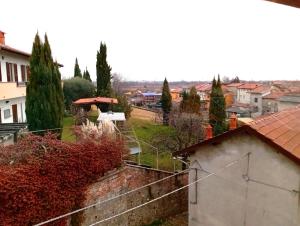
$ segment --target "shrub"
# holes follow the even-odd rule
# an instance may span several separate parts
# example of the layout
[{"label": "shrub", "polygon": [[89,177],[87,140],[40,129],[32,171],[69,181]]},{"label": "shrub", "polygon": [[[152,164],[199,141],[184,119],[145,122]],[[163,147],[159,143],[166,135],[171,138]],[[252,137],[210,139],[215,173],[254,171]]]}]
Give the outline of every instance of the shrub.
[{"label": "shrub", "polygon": [[93,97],[95,93],[95,87],[92,82],[88,81],[88,80],[77,77],[76,78],[68,79],[69,80],[64,80],[63,90],[65,103],[65,107],[69,110],[72,103],[72,102],[77,100],[81,98],[84,98]]},{"label": "shrub", "polygon": [[[115,139],[113,140],[106,137],[101,137],[101,142],[97,142],[87,139],[81,141],[77,143],[66,143],[59,140],[53,135],[47,134],[44,136],[29,135],[23,138],[15,145],[0,148],[0,219],[1,225],[12,225],[16,226],[31,225],[38,223],[76,209],[82,207],[85,199],[85,192],[88,186],[94,182],[106,172],[120,166],[124,147],[122,140]],[[72,216],[72,222],[80,223],[82,215]],[[66,218],[52,223],[52,225],[66,225]]]}]

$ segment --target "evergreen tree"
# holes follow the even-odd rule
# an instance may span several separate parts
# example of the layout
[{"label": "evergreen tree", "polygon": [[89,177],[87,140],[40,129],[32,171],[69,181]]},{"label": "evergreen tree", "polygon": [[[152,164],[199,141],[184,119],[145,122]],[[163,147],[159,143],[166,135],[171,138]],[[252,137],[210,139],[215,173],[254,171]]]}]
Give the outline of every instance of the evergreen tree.
[{"label": "evergreen tree", "polygon": [[32,50],[30,61],[30,67],[31,75],[26,90],[26,114],[29,130],[39,130],[55,128],[61,128],[62,124],[64,107],[63,104],[63,95],[62,91],[60,73],[58,69],[58,64],[53,62],[51,51],[47,36],[45,34],[45,43],[43,44],[40,39],[38,34],[36,34]]},{"label": "evergreen tree", "polygon": [[233,83],[240,83],[240,80],[238,76],[237,76],[232,80],[230,81]]},{"label": "evergreen tree", "polygon": [[75,62],[74,71],[74,77],[78,77],[82,78],[82,74],[79,66],[77,58],[76,58]]},{"label": "evergreen tree", "polygon": [[[111,68],[108,64],[106,59],[107,57],[107,49],[106,44],[105,44],[101,42],[100,45],[100,49],[97,53],[96,71],[97,81],[97,93],[96,91],[97,96],[107,97],[111,97],[112,93],[111,82]],[[101,111],[105,112],[109,110],[109,104],[99,104]]]},{"label": "evergreen tree", "polygon": [[91,82],[92,82],[91,77],[90,79],[90,75],[87,69],[87,67],[83,74],[83,79],[85,79]]},{"label": "evergreen tree", "polygon": [[200,96],[198,95],[195,87],[192,87],[189,93],[185,92],[184,92],[182,96],[182,100],[180,104],[180,108],[181,112],[190,113],[194,113],[199,114],[200,112],[200,104],[201,104],[200,100]]},{"label": "evergreen tree", "polygon": [[225,100],[221,85],[220,77],[218,75],[218,80],[216,81],[214,77],[212,84],[212,88],[210,96],[209,118],[209,121],[213,128],[214,136],[224,133],[226,129],[226,125],[225,121],[226,119],[225,104]]},{"label": "evergreen tree", "polygon": [[161,99],[163,114],[163,123],[164,125],[168,125],[169,121],[169,114],[171,110],[172,106],[172,98],[171,96],[169,87],[167,79],[165,78],[162,89],[162,94]]}]

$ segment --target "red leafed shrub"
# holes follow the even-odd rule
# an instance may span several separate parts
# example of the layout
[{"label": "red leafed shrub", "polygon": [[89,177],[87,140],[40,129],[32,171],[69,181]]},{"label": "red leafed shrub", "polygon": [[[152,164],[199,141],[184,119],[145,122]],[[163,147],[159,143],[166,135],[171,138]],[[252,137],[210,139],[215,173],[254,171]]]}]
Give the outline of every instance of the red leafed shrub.
[{"label": "red leafed shrub", "polygon": [[[85,199],[84,193],[89,185],[94,182],[106,172],[120,166],[122,161],[122,154],[125,150],[123,142],[119,140],[102,137],[100,142],[95,142],[91,140],[84,140],[78,143],[66,143],[56,139],[54,135],[48,134],[44,136],[29,135],[23,138],[15,145],[0,148],[0,225],[11,226],[32,225],[74,210],[82,206]],[[66,225],[67,219],[59,220],[48,225]],[[81,215],[76,218],[71,219],[74,224],[74,219],[80,220]]]}]

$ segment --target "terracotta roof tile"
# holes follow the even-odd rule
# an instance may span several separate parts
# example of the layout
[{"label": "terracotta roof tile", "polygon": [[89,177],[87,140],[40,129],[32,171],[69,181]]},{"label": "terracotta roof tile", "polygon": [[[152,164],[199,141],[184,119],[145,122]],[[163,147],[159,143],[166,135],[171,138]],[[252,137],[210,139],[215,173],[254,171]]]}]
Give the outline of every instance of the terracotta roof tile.
[{"label": "terracotta roof tile", "polygon": [[252,90],[260,86],[261,86],[261,84],[253,83],[246,83],[237,87],[239,88],[237,89],[247,89]]},{"label": "terracotta roof tile", "polygon": [[109,103],[118,104],[118,100],[114,98],[102,97],[97,97],[93,98],[85,98],[79,99],[72,103],[77,104],[87,104],[104,103]]},{"label": "terracotta roof tile", "polygon": [[277,113],[264,117],[263,117],[258,120],[253,121],[255,122],[250,123],[251,128],[255,129],[259,133],[263,135],[267,138],[271,140],[275,143],[279,145],[288,152],[293,155],[300,159],[300,154],[298,150],[300,145],[300,104],[299,106],[292,108],[287,109]]}]

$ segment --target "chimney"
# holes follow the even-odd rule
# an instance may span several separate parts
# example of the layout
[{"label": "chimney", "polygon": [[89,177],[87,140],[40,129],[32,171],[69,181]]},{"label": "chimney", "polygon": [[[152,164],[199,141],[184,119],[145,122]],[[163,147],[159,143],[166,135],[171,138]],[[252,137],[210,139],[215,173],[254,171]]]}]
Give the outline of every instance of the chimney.
[{"label": "chimney", "polygon": [[1,31],[0,32],[0,44],[5,45],[5,33]]},{"label": "chimney", "polygon": [[211,139],[213,137],[213,133],[212,129],[213,129],[211,125],[209,123],[208,126],[206,128],[206,135],[205,140]]},{"label": "chimney", "polygon": [[229,130],[233,130],[237,128],[237,117],[235,113],[232,113],[229,120]]}]

